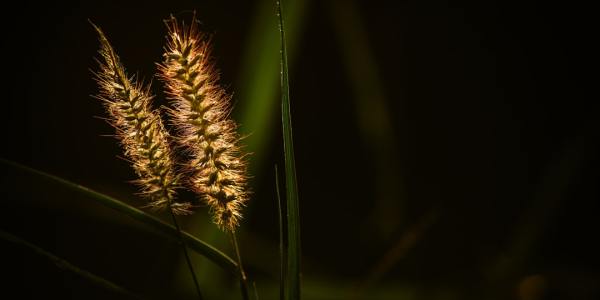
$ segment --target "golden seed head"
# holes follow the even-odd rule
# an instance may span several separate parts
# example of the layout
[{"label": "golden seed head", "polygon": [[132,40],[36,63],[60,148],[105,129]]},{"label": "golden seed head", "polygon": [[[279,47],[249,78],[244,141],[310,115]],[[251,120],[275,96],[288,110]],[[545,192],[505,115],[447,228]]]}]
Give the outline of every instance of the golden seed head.
[{"label": "golden seed head", "polygon": [[181,25],[173,17],[165,22],[168,28],[167,45],[163,63],[159,67],[168,94],[173,103],[173,108],[169,112],[173,119],[173,124],[178,127],[178,141],[188,151],[192,158],[187,165],[187,169],[191,174],[189,183],[192,189],[199,194],[211,209],[214,222],[222,229],[232,231],[237,227],[242,216],[240,210],[248,199],[245,155],[241,152],[239,144],[240,138],[236,132],[237,126],[229,117],[230,111],[230,97],[218,83],[219,75],[211,61],[209,40],[198,31],[194,20],[189,26]]},{"label": "golden seed head", "polygon": [[100,91],[97,98],[103,100],[110,117],[110,122],[116,129],[118,137],[123,145],[126,157],[130,160],[136,173],[140,177],[136,181],[142,189],[142,194],[150,199],[149,207],[160,209],[168,208],[170,204],[176,214],[186,214],[190,212],[191,204],[187,202],[175,202],[175,190],[178,185],[179,178],[174,171],[167,131],[163,126],[160,115],[156,110],[152,110],[150,104],[152,97],[149,90],[149,86],[144,88],[141,84],[136,83],[134,77],[127,77],[125,70],[103,32],[94,25],[100,36],[101,47],[99,51],[101,58],[99,62],[100,69],[96,76]]}]

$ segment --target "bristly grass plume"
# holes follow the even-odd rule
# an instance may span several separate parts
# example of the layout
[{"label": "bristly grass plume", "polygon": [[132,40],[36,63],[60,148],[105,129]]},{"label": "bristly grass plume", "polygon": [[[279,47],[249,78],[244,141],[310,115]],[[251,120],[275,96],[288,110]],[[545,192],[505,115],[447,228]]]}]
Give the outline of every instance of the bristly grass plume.
[{"label": "bristly grass plume", "polygon": [[173,103],[173,107],[169,112],[178,131],[177,140],[187,151],[191,158],[187,164],[187,169],[190,175],[189,185],[208,205],[213,215],[213,220],[221,229],[233,232],[238,225],[242,216],[240,211],[248,199],[245,156],[240,150],[239,142],[240,138],[236,132],[237,125],[229,117],[231,109],[230,97],[218,83],[219,75],[215,69],[210,56],[210,46],[209,39],[198,31],[195,18],[189,26],[180,24],[172,17],[166,21],[168,32],[163,64],[159,65],[161,76],[165,83],[169,97]]},{"label": "bristly grass plume", "polygon": [[142,190],[142,194],[150,199],[149,206],[156,209],[167,209],[170,204],[175,214],[190,214],[191,203],[187,202],[175,202],[175,189],[179,186],[180,177],[175,171],[168,139],[169,135],[164,127],[159,113],[151,108],[151,101],[153,97],[150,93],[149,87],[136,82],[135,77],[128,77],[122,64],[103,32],[96,26],[92,24],[98,33],[101,44],[99,65],[101,69],[95,75],[100,88],[98,99],[103,100],[110,117],[109,121],[116,128],[117,134],[125,150],[125,155],[131,162],[135,171],[140,178],[136,181]]}]

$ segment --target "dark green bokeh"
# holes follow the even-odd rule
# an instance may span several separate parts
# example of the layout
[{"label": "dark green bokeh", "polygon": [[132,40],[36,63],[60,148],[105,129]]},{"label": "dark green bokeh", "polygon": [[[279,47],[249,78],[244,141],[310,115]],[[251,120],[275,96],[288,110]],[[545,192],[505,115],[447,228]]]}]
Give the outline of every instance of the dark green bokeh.
[{"label": "dark green bokeh", "polygon": [[[589,95],[590,80],[586,73],[593,38],[588,9],[569,3],[558,5],[528,1],[465,2],[379,1],[286,1],[288,45],[290,49],[290,87],[302,225],[303,299],[535,299],[535,289],[543,289],[543,299],[592,299],[599,296],[598,189],[598,106]],[[252,157],[253,195],[239,236],[248,273],[255,279],[262,299],[276,299],[279,293],[278,224],[274,189],[273,164],[284,166],[278,103],[279,59],[275,3],[264,1],[213,1],[45,3],[17,2],[3,13],[2,145],[0,155],[98,190],[139,207],[144,204],[129,181],[135,178],[115,139],[100,136],[113,134],[113,129],[98,117],[106,116],[99,102],[89,96],[97,92],[91,74],[98,44],[88,18],[103,27],[129,71],[150,81],[161,56],[166,31],[161,21],[171,13],[186,19],[195,9],[204,29],[213,35],[215,59],[224,83],[234,95],[234,117],[240,124]],[[192,299],[193,289],[180,249],[143,226],[80,195],[3,167],[0,229],[24,239],[75,265],[151,299]],[[18,291],[23,297],[102,299],[111,296],[96,287],[62,272],[32,255],[2,242],[5,292]],[[236,280],[206,259],[193,255],[206,299],[239,298]],[[194,216],[182,219],[185,229],[232,255],[227,237],[214,228],[204,207]],[[153,80],[157,106],[166,104],[159,80]],[[195,197],[183,191],[180,197]]]}]

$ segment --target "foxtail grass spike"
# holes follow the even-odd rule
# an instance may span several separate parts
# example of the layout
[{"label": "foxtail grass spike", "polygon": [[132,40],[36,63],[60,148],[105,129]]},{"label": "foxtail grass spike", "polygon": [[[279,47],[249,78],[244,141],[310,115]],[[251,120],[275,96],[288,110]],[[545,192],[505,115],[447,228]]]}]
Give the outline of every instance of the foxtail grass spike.
[{"label": "foxtail grass spike", "polygon": [[218,83],[219,75],[214,66],[210,56],[210,46],[209,39],[198,31],[195,18],[189,25],[180,24],[172,17],[166,21],[168,33],[163,63],[159,65],[161,76],[165,83],[168,95],[173,104],[170,114],[174,124],[178,129],[178,142],[188,153],[191,158],[186,168],[190,175],[189,185],[209,207],[213,215],[213,221],[220,228],[227,231],[234,231],[242,218],[241,211],[248,198],[245,155],[239,147],[240,136],[236,133],[237,125],[229,117],[231,109],[230,97]]},{"label": "foxtail grass spike", "polygon": [[160,115],[156,110],[152,110],[150,103],[153,97],[150,93],[149,87],[136,82],[135,77],[128,77],[123,66],[108,40],[100,28],[92,24],[98,33],[101,45],[99,52],[101,58],[99,62],[100,68],[96,75],[96,79],[100,89],[97,98],[103,101],[110,116],[110,122],[116,128],[117,134],[125,151],[125,155],[132,164],[135,171],[139,177],[135,182],[141,187],[143,195],[150,199],[149,207],[156,209],[167,209],[170,204],[175,214],[189,214],[191,206],[190,202],[175,202],[175,190],[178,186],[179,177],[174,170],[174,164],[168,140],[169,136],[163,125]]}]

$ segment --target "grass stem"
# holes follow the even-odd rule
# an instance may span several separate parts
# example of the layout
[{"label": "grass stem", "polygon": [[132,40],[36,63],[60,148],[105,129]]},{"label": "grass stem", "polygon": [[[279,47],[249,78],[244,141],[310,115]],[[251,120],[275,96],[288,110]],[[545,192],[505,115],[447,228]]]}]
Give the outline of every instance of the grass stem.
[{"label": "grass stem", "polygon": [[193,266],[188,253],[186,244],[182,235],[181,230],[174,212],[170,204],[172,203],[169,203],[169,211],[171,216],[178,235],[179,241],[183,250],[185,258],[195,285],[196,290],[198,297],[198,299],[202,300],[203,299],[202,295],[196,275],[194,271]]},{"label": "grass stem", "polygon": [[240,286],[242,295],[242,299],[247,300],[249,300],[248,284],[247,279],[243,266],[240,252],[237,239],[236,233],[235,231],[231,231],[231,238],[233,247],[236,255],[238,268],[240,277]]},{"label": "grass stem", "polygon": [[280,274],[279,278],[280,282],[280,300],[283,300],[285,297],[285,275],[286,261],[284,249],[284,230],[283,215],[283,211],[280,193],[279,179],[278,168],[276,163],[275,166],[275,185],[277,208],[278,214],[279,236],[279,247],[280,269]]}]

